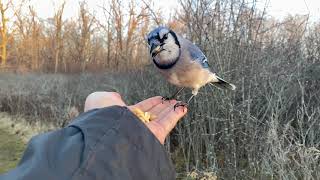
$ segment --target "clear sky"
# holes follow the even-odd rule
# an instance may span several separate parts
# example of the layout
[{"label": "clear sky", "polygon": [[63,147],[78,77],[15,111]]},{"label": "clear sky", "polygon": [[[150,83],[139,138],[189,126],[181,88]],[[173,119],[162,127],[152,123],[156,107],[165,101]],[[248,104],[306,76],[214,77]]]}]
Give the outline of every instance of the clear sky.
[{"label": "clear sky", "polygon": [[289,14],[299,14],[303,15],[308,14],[310,13],[310,17],[314,20],[320,21],[320,0],[270,0],[268,8],[268,12],[273,16],[277,17],[282,18]]},{"label": "clear sky", "polygon": [[[258,7],[262,8],[266,1],[268,1],[268,10],[269,14],[276,17],[280,19],[289,14],[308,14],[309,12],[313,20],[320,21],[320,0],[264,0],[260,0]],[[52,16],[54,12],[54,8],[52,7],[57,7],[63,0],[30,0],[33,5],[37,11],[39,16],[44,18]],[[65,18],[73,17],[77,15],[78,4],[80,0],[66,0],[67,2],[65,9]],[[162,8],[166,13],[166,10],[171,10],[177,7],[178,0],[155,0],[155,6]],[[98,7],[103,5],[103,3],[107,3],[111,0],[87,0],[88,4],[91,10],[96,11],[96,16],[103,16],[98,12],[102,12],[100,7]]]}]

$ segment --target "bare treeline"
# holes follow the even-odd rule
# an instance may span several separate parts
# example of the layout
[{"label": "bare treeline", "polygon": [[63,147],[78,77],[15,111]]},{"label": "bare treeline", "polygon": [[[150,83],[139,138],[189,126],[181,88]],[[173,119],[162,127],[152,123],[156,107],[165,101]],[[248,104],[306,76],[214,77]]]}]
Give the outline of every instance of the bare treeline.
[{"label": "bare treeline", "polygon": [[[264,48],[270,43],[295,43],[296,38],[303,37],[307,32],[308,16],[289,17],[282,22],[267,16],[266,10],[257,10],[255,1],[219,1],[207,0],[203,1],[187,0],[180,2],[180,6],[167,23],[161,17],[160,11],[153,10],[151,1],[132,1],[111,0],[104,4],[96,7],[104,13],[104,18],[95,18],[95,12],[89,11],[86,1],[80,2],[78,8],[78,18],[63,19],[65,2],[55,9],[55,13],[52,18],[44,19],[39,17],[33,7],[25,7],[25,1],[14,5],[10,1],[6,4],[1,3],[1,62],[3,68],[7,67],[12,69],[42,72],[74,72],[95,71],[109,69],[118,69],[142,65],[148,62],[149,57],[144,37],[152,27],[158,24],[168,25],[189,38],[202,47],[209,55],[214,57],[220,67],[222,62],[227,62],[231,67],[235,62],[229,54],[226,60],[225,52],[221,52],[226,44],[235,45],[235,43],[247,46],[239,48],[243,50],[247,48]],[[309,42],[315,39],[306,37],[305,44],[314,46],[316,42]],[[7,13],[8,9],[14,12],[14,16],[8,17]],[[312,36],[316,36],[318,32],[315,24]],[[307,48],[310,56],[318,52]],[[287,37],[289,41],[281,41]]]},{"label": "bare treeline", "polygon": [[[148,62],[148,57],[146,44],[144,38],[154,23],[151,22],[150,9],[152,7],[150,2],[144,2],[113,0],[108,3],[97,5],[97,9],[103,12],[104,17],[95,17],[95,12],[90,12],[86,1],[80,2],[78,7],[78,17],[66,19],[64,18],[66,1],[55,9],[55,13],[52,18],[44,19],[40,18],[32,6],[25,7],[24,1],[17,5],[10,2],[5,5],[0,7],[2,13],[1,36],[1,44],[7,48],[2,48],[2,68],[16,69],[18,71],[57,72],[73,72],[96,71],[108,69],[117,69],[137,66]],[[14,17],[9,17],[6,12],[8,8],[14,12]],[[11,24],[9,29],[6,24]],[[7,55],[4,50],[8,51]]]}]

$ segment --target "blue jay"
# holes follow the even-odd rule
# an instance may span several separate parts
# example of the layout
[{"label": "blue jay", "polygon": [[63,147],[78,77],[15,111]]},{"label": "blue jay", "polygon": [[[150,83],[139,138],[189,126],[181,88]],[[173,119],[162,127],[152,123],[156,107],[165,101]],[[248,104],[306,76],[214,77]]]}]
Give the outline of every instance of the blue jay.
[{"label": "blue jay", "polygon": [[163,98],[166,100],[174,99],[185,87],[192,89],[192,95],[186,103],[179,103],[174,107],[181,106],[187,106],[192,98],[197,95],[200,88],[207,84],[214,85],[222,89],[235,90],[236,86],[226,81],[219,77],[213,72],[210,70],[207,58],[203,53],[198,47],[188,40],[178,35],[170,29],[165,27],[158,27],[153,30],[148,34],[147,38],[150,50],[150,54],[155,65],[159,69],[161,74],[172,84],[177,86],[181,88],[173,95],[169,98]]}]

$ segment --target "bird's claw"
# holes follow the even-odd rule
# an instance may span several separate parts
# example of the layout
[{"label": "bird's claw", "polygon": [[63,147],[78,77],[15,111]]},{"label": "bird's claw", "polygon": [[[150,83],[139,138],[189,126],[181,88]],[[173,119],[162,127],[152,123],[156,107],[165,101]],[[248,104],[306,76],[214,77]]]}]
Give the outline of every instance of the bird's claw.
[{"label": "bird's claw", "polygon": [[166,97],[162,97],[162,103],[164,103],[164,101],[168,101],[172,100],[172,98]]},{"label": "bird's claw", "polygon": [[188,107],[188,103],[183,102],[179,102],[174,105],[174,111],[177,107],[181,106],[186,107]]}]

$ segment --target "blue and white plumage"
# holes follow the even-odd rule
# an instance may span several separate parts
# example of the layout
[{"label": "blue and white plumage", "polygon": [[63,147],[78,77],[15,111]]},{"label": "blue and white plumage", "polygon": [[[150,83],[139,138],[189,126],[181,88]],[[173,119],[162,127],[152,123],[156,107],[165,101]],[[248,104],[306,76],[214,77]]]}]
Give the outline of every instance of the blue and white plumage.
[{"label": "blue and white plumage", "polygon": [[171,30],[165,27],[159,27],[151,31],[148,35],[148,42],[150,49],[150,54],[154,63],[159,70],[162,75],[171,83],[181,88],[172,98],[184,88],[186,87],[192,89],[192,95],[188,102],[196,95],[201,87],[209,83],[223,89],[235,90],[236,87],[232,84],[223,80],[223,79],[217,76],[215,72],[210,69],[207,58],[203,53],[198,47],[188,40],[178,35]]}]

